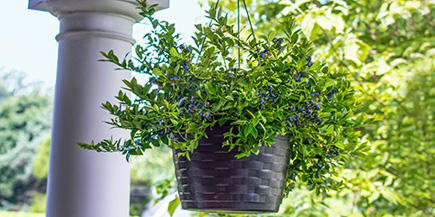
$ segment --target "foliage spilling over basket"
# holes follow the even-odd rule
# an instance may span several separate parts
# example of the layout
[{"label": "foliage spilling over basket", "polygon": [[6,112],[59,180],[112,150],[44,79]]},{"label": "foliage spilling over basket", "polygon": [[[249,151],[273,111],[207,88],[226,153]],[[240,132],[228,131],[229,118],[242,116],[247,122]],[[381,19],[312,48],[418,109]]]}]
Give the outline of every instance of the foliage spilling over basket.
[{"label": "foliage spilling over basket", "polygon": [[[287,181],[287,191],[292,189],[296,181],[301,181],[317,191],[338,187],[338,183],[331,178],[334,173],[334,167],[348,160],[351,156],[362,155],[366,148],[366,144],[359,144],[358,137],[360,133],[357,129],[368,121],[366,115],[356,111],[357,101],[353,96],[354,90],[346,78],[347,74],[340,69],[332,70],[311,56],[313,48],[309,40],[295,29],[295,20],[289,20],[283,23],[284,32],[280,33],[271,32],[267,35],[250,36],[240,41],[235,26],[230,24],[228,15],[223,15],[222,10],[210,10],[207,17],[214,21],[212,25],[196,25],[197,31],[193,38],[195,45],[180,44],[180,35],[175,32],[174,24],[154,19],[155,6],[147,6],[145,1],[140,1],[142,14],[153,27],[152,32],[143,36],[148,42],[144,45],[135,45],[135,60],[126,58],[121,60],[111,51],[102,53],[106,59],[124,69],[149,75],[149,80],[143,85],[134,78],[124,81],[126,88],[117,95],[118,103],[105,102],[102,106],[115,117],[107,122],[115,127],[130,130],[132,136],[125,140],[115,140],[109,139],[92,144],[79,143],[80,147],[100,151],[119,151],[126,155],[127,159],[132,155],[140,155],[147,149],[164,145],[180,150],[182,155],[188,157],[197,148],[199,139],[207,136],[206,129],[222,126],[231,126],[231,130],[223,135],[228,139],[222,144],[238,151],[239,158],[258,153],[261,146],[269,146],[273,141],[273,137],[290,134],[293,151],[289,166]],[[190,136],[181,141],[170,141],[170,133]],[[239,59],[238,50],[242,52]]]}]

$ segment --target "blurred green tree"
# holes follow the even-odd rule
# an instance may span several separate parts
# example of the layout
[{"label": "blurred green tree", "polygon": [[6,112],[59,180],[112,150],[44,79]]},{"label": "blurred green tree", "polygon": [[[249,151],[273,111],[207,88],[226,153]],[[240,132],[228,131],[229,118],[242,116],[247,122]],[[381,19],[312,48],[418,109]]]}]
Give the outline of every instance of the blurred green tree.
[{"label": "blurred green tree", "polygon": [[51,113],[52,95],[42,92],[39,85],[35,84],[28,84],[24,82],[24,74],[14,71],[6,73],[0,72],[0,176],[0,209],[9,210],[27,210],[33,196],[33,191],[44,191],[45,187],[45,181],[40,181],[35,178],[32,173],[33,169],[32,163],[36,155],[37,150],[40,145],[49,132],[51,121]]},{"label": "blurred green tree", "polygon": [[[435,129],[434,125],[435,107],[435,2],[431,0],[424,1],[410,0],[358,0],[246,0],[256,32],[274,30],[279,31],[281,20],[291,17],[296,18],[304,34],[311,39],[316,47],[314,58],[327,62],[332,69],[344,69],[349,72],[358,90],[358,96],[362,103],[362,109],[368,113],[381,115],[382,120],[363,129],[364,139],[373,147],[367,158],[353,160],[344,167],[343,177],[346,187],[338,192],[329,192],[328,196],[322,200],[311,193],[294,192],[285,203],[288,204],[285,216],[293,215],[300,216],[334,216],[338,215],[351,216],[383,216],[387,215],[402,216],[435,216]],[[220,3],[226,9],[236,12],[237,1],[224,0]],[[250,28],[245,28],[242,35],[248,36]],[[245,26],[248,20],[245,15],[242,20]]]}]

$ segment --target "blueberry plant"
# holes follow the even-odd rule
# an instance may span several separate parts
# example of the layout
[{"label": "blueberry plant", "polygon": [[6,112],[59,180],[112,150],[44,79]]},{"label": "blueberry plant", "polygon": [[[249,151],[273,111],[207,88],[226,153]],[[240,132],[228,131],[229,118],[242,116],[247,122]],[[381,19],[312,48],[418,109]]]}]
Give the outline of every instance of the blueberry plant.
[{"label": "blueberry plant", "polygon": [[[145,84],[141,84],[134,78],[124,81],[126,88],[117,95],[118,103],[114,104],[107,102],[102,106],[114,116],[108,123],[115,127],[129,130],[132,136],[124,141],[108,139],[97,143],[79,143],[80,147],[100,151],[119,151],[126,155],[127,159],[132,155],[140,155],[147,149],[164,145],[180,150],[181,154],[189,158],[189,154],[195,151],[200,139],[207,136],[206,130],[226,125],[231,127],[224,135],[226,139],[223,145],[239,151],[238,158],[258,154],[260,146],[270,146],[273,142],[273,138],[280,135],[291,135],[292,154],[287,177],[287,191],[292,190],[295,180],[301,180],[319,193],[329,188],[335,188],[340,185],[332,178],[335,166],[348,160],[352,156],[359,155],[366,149],[365,144],[359,144],[359,128],[369,121],[364,114],[356,113],[354,108],[358,105],[352,86],[346,79],[346,74],[341,71],[332,71],[313,57],[313,45],[295,27],[295,21],[291,19],[282,22],[283,32],[278,34],[274,32],[255,38],[254,34],[243,40],[238,38],[238,33],[234,25],[229,23],[228,15],[224,15],[221,9],[208,11],[208,17],[214,24],[205,26],[198,23],[193,45],[180,44],[180,35],[175,32],[174,25],[154,18],[155,7],[146,5],[146,1],[138,1],[141,5],[141,13],[153,27],[151,33],[145,35],[146,45],[135,45],[136,61],[126,58],[121,60],[111,51],[102,53],[106,61],[112,62],[121,68],[148,75],[149,79]],[[171,141],[170,133],[182,135],[184,141]],[[128,97],[128,92],[133,94],[132,98]],[[236,56],[241,51],[240,59]]]}]

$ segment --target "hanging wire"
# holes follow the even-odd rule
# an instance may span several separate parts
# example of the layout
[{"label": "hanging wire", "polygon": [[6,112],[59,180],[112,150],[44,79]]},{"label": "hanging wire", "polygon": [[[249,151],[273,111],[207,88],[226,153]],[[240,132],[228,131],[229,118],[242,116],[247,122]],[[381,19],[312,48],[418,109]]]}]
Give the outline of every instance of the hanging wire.
[{"label": "hanging wire", "polygon": [[240,40],[240,0],[237,0],[237,11],[238,13],[237,18],[238,24],[237,22],[238,26],[238,36],[237,34],[238,42],[238,69],[240,70],[241,53]]},{"label": "hanging wire", "polygon": [[[238,67],[240,70],[241,60],[241,55],[240,36],[240,0],[237,0],[237,20],[238,32],[237,36],[238,40]],[[247,15],[251,31],[255,41],[256,41],[255,33],[254,31],[250,17],[249,11],[248,11],[245,0],[243,0],[244,7]],[[202,43],[198,57],[197,62],[198,62],[204,46],[206,39],[206,35]],[[214,10],[216,11],[217,8],[219,4],[220,0],[218,0],[215,6]],[[209,24],[209,28],[212,24],[213,20],[211,19]],[[258,47],[256,44],[257,49],[258,51]]]}]

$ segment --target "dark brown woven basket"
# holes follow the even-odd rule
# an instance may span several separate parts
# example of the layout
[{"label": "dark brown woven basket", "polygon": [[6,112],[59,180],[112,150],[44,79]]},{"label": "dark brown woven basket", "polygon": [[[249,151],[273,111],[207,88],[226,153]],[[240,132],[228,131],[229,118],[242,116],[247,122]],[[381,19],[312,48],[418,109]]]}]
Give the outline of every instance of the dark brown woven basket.
[{"label": "dark brown woven basket", "polygon": [[[208,139],[202,138],[199,143],[198,147],[190,156],[190,161],[185,157],[178,157],[179,151],[173,151],[173,157],[180,199],[183,209],[204,211],[208,212],[231,213],[254,213],[277,212],[282,201],[282,194],[285,186],[285,182],[291,150],[289,143],[290,136],[282,136],[274,138],[275,142],[271,147],[261,147],[259,155],[253,155],[239,159],[234,158],[238,151],[234,150],[228,153],[228,147],[222,148],[223,137],[223,133],[228,131],[230,127],[219,127],[207,132]],[[173,139],[182,140],[178,135],[172,135]]]}]

